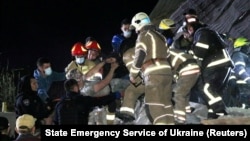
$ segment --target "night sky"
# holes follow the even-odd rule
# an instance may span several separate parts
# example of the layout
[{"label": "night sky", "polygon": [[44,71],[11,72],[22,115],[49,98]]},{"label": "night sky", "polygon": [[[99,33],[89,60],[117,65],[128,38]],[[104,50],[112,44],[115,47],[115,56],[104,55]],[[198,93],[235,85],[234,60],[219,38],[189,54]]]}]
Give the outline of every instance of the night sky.
[{"label": "night sky", "polygon": [[157,3],[157,0],[147,0],[143,1],[129,0],[66,0],[5,0],[1,0],[1,28],[0,32],[1,36],[0,41],[0,67],[6,67],[8,63],[9,69],[20,69],[31,70],[35,69],[37,58],[44,56],[49,57],[52,62],[52,68],[57,71],[63,71],[66,66],[71,60],[71,54],[70,50],[75,42],[80,41],[84,42],[86,37],[91,36],[97,39],[106,54],[111,50],[111,40],[113,35],[120,32],[120,23],[123,18],[127,18],[131,20],[134,15],[138,12],[145,12],[149,14]]}]

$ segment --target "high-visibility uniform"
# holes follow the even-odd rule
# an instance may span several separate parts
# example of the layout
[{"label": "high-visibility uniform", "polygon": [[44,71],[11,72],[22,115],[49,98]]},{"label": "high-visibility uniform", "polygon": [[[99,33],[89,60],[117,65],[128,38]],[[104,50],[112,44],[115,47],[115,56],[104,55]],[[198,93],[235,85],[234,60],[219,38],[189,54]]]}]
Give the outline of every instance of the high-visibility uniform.
[{"label": "high-visibility uniform", "polygon": [[178,49],[171,48],[167,51],[169,52],[167,58],[171,65],[174,76],[174,85],[173,90],[174,94],[173,98],[174,104],[174,111],[177,122],[181,123],[185,123],[186,119],[186,112],[191,112],[191,108],[189,105],[189,93],[194,86],[200,74],[200,68],[197,63],[197,62],[193,57],[192,55],[185,53],[185,52]]},{"label": "high-visibility uniform", "polygon": [[139,85],[138,87],[134,87],[132,83],[125,91],[124,99],[120,111],[121,113],[125,113],[133,115],[134,111],[135,102],[140,94],[145,93],[145,102],[148,109],[149,115],[148,113],[149,118],[153,124],[157,125],[158,124],[174,124],[174,119],[172,101],[171,103],[172,91],[171,87],[172,85],[172,73],[170,65],[166,60],[167,52],[168,47],[166,46],[166,42],[164,37],[160,33],[156,31],[152,25],[145,25],[140,31],[136,42],[135,51],[135,57],[132,65],[130,71],[130,77],[136,78],[140,74],[143,80],[143,85]]},{"label": "high-visibility uniform", "polygon": [[195,86],[200,92],[207,103],[209,107],[209,112],[219,115],[220,114],[225,114],[225,108],[226,108],[221,96],[222,94],[222,90],[227,82],[228,78],[230,74],[232,65],[232,61],[229,55],[223,40],[218,33],[205,27],[202,27],[195,31],[193,38],[193,46],[189,52],[196,58],[199,63],[201,67],[201,76],[198,81],[197,86]]}]

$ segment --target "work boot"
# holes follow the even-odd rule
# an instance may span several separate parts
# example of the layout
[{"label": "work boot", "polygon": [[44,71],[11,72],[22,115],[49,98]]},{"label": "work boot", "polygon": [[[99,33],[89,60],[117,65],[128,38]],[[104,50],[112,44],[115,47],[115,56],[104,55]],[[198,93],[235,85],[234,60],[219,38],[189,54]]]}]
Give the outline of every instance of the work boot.
[{"label": "work boot", "polygon": [[135,118],[133,115],[132,115],[128,113],[117,111],[116,113],[116,117],[124,121],[125,122],[131,122],[136,119]]}]

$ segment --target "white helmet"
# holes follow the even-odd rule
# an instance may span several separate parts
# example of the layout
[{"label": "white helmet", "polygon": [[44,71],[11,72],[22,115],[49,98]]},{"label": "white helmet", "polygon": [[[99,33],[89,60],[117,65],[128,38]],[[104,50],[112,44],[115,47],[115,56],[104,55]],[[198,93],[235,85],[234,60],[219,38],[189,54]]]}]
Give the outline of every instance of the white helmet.
[{"label": "white helmet", "polygon": [[143,12],[140,12],[138,13],[133,17],[131,22],[130,29],[135,29],[136,33],[137,32],[140,30],[141,30],[142,27],[151,23],[149,16],[147,14]]}]

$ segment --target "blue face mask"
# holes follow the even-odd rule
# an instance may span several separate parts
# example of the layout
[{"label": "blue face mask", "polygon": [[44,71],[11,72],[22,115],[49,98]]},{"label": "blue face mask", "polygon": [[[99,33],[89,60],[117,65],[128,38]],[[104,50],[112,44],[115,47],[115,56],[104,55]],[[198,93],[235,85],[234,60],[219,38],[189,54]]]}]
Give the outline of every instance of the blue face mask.
[{"label": "blue face mask", "polygon": [[79,64],[83,64],[85,60],[85,58],[83,57],[79,58],[76,58],[76,63]]},{"label": "blue face mask", "polygon": [[45,69],[45,75],[49,76],[50,75],[52,74],[52,70],[51,67],[49,67]]}]

